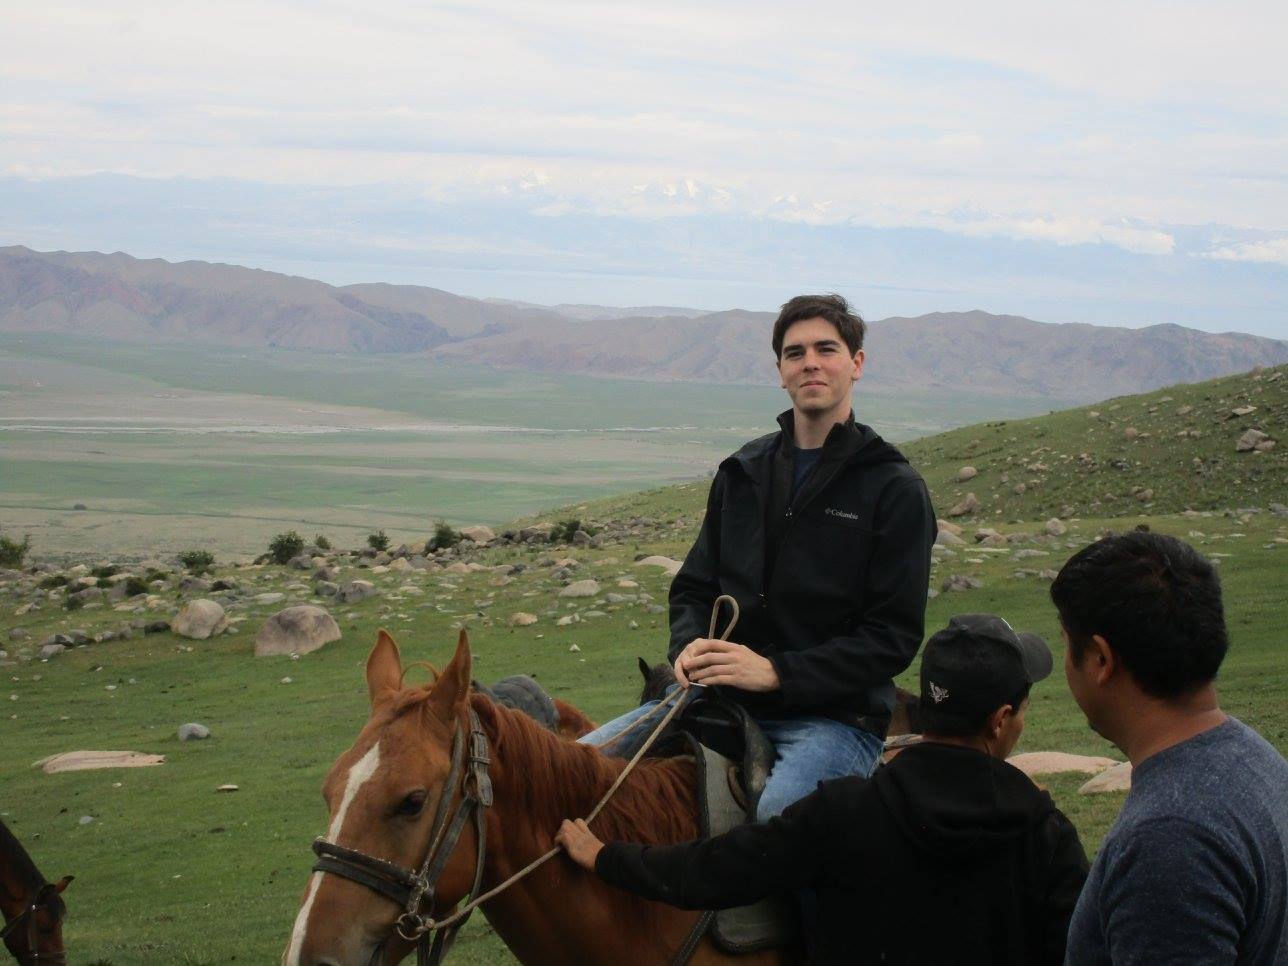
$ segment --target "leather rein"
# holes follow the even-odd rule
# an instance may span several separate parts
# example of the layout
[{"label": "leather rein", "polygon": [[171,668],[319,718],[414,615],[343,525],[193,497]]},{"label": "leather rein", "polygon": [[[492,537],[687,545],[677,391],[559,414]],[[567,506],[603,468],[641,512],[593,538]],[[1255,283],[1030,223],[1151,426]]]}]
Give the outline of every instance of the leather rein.
[{"label": "leather rein", "polygon": [[[26,929],[27,948],[26,961],[33,963],[67,964],[67,959],[65,950],[41,953],[37,947],[37,935],[36,912],[56,888],[55,883],[43,883],[24,905],[22,912],[12,918],[0,931],[0,941],[9,940],[25,923]],[[19,961],[24,961],[20,956]]]},{"label": "leather rein", "polygon": [[[466,738],[459,721],[456,727],[449,773],[436,807],[428,852],[418,872],[318,837],[311,846],[318,858],[312,871],[335,874],[375,890],[405,909],[394,925],[401,938],[417,944],[417,962],[423,966],[440,963],[469,914],[441,929],[421,906],[432,909],[436,884],[456,847],[467,820],[474,818],[477,843],[475,874],[470,895],[478,895],[482,880],[486,847],[486,809],[492,805],[493,795],[488,769],[490,759],[487,739],[476,712],[471,707],[468,711],[469,735],[466,755]],[[450,801],[457,786],[461,786],[461,799],[449,820]]]}]

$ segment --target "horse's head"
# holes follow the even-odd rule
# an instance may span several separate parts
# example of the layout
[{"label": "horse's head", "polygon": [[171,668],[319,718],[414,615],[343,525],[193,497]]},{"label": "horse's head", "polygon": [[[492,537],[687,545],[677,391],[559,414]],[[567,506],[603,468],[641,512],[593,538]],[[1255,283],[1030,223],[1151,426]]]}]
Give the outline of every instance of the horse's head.
[{"label": "horse's head", "polygon": [[4,929],[4,944],[20,964],[54,964],[67,962],[62,934],[62,922],[66,915],[66,907],[61,894],[72,880],[73,876],[64,876],[56,882],[43,884],[24,904],[22,912]]},{"label": "horse's head", "polygon": [[[331,815],[325,841],[408,870],[419,870],[430,846],[431,828],[440,799],[446,796],[451,807],[461,798],[461,787],[447,787],[455,732],[465,716],[471,677],[471,659],[466,634],[462,630],[455,655],[431,687],[403,688],[401,656],[392,637],[382,630],[368,659],[366,675],[371,701],[371,717],[351,748],[338,757],[327,776],[322,790]],[[397,962],[413,949],[393,928],[403,909],[386,895],[341,875],[315,871],[309,881],[283,962],[287,966],[357,966]],[[435,887],[431,915],[440,916],[469,891],[475,868],[475,835],[468,822]]]}]

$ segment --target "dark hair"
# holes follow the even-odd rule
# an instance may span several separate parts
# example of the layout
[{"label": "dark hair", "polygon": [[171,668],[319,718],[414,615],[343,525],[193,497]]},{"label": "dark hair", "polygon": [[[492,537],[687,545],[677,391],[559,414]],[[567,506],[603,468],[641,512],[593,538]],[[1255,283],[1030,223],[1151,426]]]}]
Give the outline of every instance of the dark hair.
[{"label": "dark hair", "polygon": [[[918,710],[920,733],[950,737],[968,737],[978,735],[985,730],[989,718],[997,709],[996,707],[976,715],[963,715],[947,713],[936,709],[930,703],[922,701]],[[1009,705],[1017,710],[1031,692],[1031,684],[1025,684],[1021,692],[996,706]]]},{"label": "dark hair", "polygon": [[1214,679],[1229,647],[1219,581],[1214,566],[1186,543],[1167,535],[1143,531],[1108,536],[1080,550],[1064,564],[1049,590],[1070,641],[1071,659],[1079,665],[1093,634],[1102,636],[1144,692],[1158,698],[1171,698],[1190,693]]},{"label": "dark hair", "polygon": [[852,312],[848,303],[842,296],[833,293],[822,295],[802,295],[794,297],[783,305],[773,327],[772,344],[776,358],[781,358],[783,341],[788,328],[794,323],[815,318],[822,318],[835,326],[853,355],[862,349],[866,330],[866,323],[856,312]]}]

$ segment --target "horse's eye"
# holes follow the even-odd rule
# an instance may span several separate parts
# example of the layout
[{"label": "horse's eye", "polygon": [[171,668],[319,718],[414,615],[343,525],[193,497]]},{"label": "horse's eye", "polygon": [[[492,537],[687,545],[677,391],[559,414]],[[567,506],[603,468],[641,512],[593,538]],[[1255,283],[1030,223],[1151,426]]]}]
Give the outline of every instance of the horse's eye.
[{"label": "horse's eye", "polygon": [[415,816],[420,814],[424,807],[427,796],[425,791],[421,790],[417,790],[408,794],[399,804],[396,810],[396,814],[407,816]]}]

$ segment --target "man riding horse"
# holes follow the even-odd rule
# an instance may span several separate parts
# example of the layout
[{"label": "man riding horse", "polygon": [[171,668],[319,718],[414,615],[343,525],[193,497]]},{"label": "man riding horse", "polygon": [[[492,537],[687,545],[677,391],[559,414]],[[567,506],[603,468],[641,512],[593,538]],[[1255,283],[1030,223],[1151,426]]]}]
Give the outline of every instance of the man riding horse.
[{"label": "man riding horse", "polygon": [[[865,323],[839,295],[803,295],[786,302],[773,327],[772,343],[782,384],[793,407],[778,417],[780,431],[751,441],[721,463],[711,487],[703,526],[670,590],[671,643],[668,656],[678,685],[719,686],[747,709],[773,744],[778,755],[756,811],[761,820],[777,814],[828,778],[870,774],[879,759],[894,703],[893,677],[909,666],[922,640],[930,559],[937,525],[925,483],[899,452],[853,416],[851,395],[863,372]],[[650,709],[646,704],[580,739],[626,756],[648,729],[634,726]],[[712,640],[706,631],[714,600],[724,593],[737,600],[741,615],[732,641]]]}]

